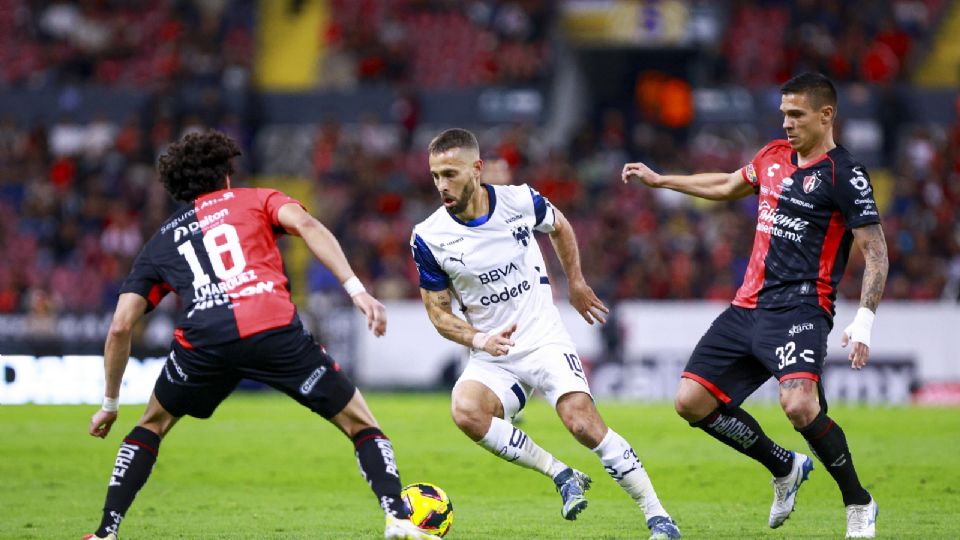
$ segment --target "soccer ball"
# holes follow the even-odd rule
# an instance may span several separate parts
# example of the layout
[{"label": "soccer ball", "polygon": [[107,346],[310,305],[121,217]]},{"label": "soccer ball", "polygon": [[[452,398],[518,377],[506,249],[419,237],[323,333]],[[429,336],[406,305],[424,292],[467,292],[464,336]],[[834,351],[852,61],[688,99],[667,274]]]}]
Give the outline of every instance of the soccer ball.
[{"label": "soccer ball", "polygon": [[402,499],[411,512],[410,520],[423,530],[442,537],[448,532],[454,517],[453,506],[452,502],[443,490],[437,486],[429,483],[415,483],[404,487],[401,493]]}]

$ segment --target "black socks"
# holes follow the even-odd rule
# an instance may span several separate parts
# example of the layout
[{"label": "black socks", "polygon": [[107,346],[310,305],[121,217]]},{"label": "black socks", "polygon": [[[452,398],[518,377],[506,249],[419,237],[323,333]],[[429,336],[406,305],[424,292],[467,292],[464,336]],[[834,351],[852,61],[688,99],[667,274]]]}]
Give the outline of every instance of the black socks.
[{"label": "black socks", "polygon": [[399,472],[397,467],[391,442],[379,428],[367,428],[357,433],[352,437],[355,447],[355,453],[361,473],[377,497],[383,510],[399,518],[407,518],[411,513],[400,498],[401,486]]},{"label": "black socks", "polygon": [[814,453],[825,466],[840,488],[843,500],[845,506],[853,504],[861,505],[869,503],[870,496],[860,483],[854,467],[853,462],[844,433],[840,427],[822,411],[807,427],[797,430],[807,441]]},{"label": "black socks", "polygon": [[761,463],[776,477],[782,477],[790,473],[792,465],[792,456],[791,452],[781,447],[765,435],[757,421],[741,408],[725,409],[721,407],[708,415],[703,419],[690,425],[701,429],[716,439]]},{"label": "black socks", "polygon": [[105,537],[109,533],[118,534],[118,529],[123,518],[142,486],[146,483],[156,459],[161,440],[157,434],[145,428],[137,426],[128,435],[120,445],[108,487],[101,524],[96,532],[97,536]]}]

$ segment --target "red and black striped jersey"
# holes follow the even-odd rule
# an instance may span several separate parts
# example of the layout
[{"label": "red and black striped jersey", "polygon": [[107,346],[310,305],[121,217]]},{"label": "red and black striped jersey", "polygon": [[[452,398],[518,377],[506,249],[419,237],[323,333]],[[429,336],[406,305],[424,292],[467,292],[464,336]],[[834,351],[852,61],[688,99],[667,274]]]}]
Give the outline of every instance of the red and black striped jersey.
[{"label": "red and black striped jersey", "polygon": [[206,193],[173,214],[143,247],[120,291],[139,294],[148,300],[148,310],[153,308],[167,292],[175,291],[180,299],[180,310],[174,335],[184,348],[228,342],[289,324],[295,319],[296,309],[291,300],[277,240],[285,232],[278,222],[278,210],[285,204],[299,202],[279,191],[255,188],[235,188]]},{"label": "red and black striped jersey", "polygon": [[818,305],[833,315],[837,284],[843,275],[852,242],[852,229],[881,222],[870,179],[865,169],[841,145],[834,148],[817,160],[802,167],[797,167],[797,154],[786,140],[775,140],[760,150],[749,164],[740,170],[744,180],[751,184],[759,195],[757,224],[752,252],[742,285],[732,304],[747,308],[773,308],[805,303]]}]

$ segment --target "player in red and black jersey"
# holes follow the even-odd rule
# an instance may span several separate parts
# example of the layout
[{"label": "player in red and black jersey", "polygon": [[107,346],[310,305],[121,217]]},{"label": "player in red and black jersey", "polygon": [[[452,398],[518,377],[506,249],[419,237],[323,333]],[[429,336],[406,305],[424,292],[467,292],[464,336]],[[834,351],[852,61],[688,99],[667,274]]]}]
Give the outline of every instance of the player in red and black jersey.
[{"label": "player in red and black jersey", "polygon": [[385,538],[438,538],[415,527],[400,496],[401,483],[390,440],[384,435],[359,391],[302,326],[290,297],[277,240],[283,234],[299,235],[318,259],[337,276],[377,337],[386,332],[385,307],[367,292],[355,276],[336,238],[296,200],[272,189],[231,188],[232,158],[241,154],[234,141],[218,132],[189,134],[160,157],[159,170],[165,188],[175,199],[189,204],[176,212],[144,246],[123,286],[105,345],[105,397],[103,406],[91,417],[89,433],[104,439],[117,419],[119,391],[130,351],[132,326],[171,290],[179,296],[181,307],[169,354],[143,417],[121,444],[108,487],[101,524],[95,533],[83,538],[116,539],[121,520],[151,472],[162,439],[184,414],[207,419],[243,378],[259,381],[278,389],[331,422],[353,441],[359,466],[386,515]]},{"label": "player in red and black jersey", "polygon": [[867,363],[873,318],[882,294],[888,267],[886,245],[870,180],[864,167],[833,139],[833,125],[837,109],[837,93],[831,81],[819,74],[802,74],[788,81],[781,89],[786,140],[775,140],[760,150],[749,164],[733,173],[709,173],[683,176],[659,175],[641,163],[628,163],[623,168],[622,181],[637,180],[648,186],[669,189],[712,200],[732,200],[758,193],[758,217],[753,248],[744,280],[730,308],[720,315],[702,338],[684,370],[676,398],[676,409],[683,418],[726,444],[765,465],[774,475],[775,495],[768,526],[778,528],[794,509],[796,492],[813,467],[813,461],[803,454],[787,451],[768,438],[753,418],[739,405],[772,375],[780,382],[780,402],[790,422],[802,434],[838,484],[847,510],[847,537],[874,537],[877,504],[859,482],[843,431],[828,415],[821,382],[829,331],[833,327],[834,299],[854,239],[866,257],[859,312],[843,336],[843,344],[854,343],[849,357],[853,368],[860,369]]}]

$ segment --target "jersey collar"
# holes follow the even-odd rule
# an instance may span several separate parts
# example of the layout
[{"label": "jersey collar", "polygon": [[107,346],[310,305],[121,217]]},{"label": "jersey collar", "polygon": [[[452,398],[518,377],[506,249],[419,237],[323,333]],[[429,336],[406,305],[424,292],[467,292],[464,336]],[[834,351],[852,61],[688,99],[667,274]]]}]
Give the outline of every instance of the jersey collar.
[{"label": "jersey collar", "polygon": [[840,144],[837,144],[834,148],[824,153],[815,160],[808,163],[801,167],[798,164],[799,156],[796,150],[791,149],[790,157],[790,161],[793,166],[799,169],[808,169],[813,167],[828,158],[833,159],[833,154],[842,148]]},{"label": "jersey collar", "polygon": [[478,217],[466,222],[462,221],[453,214],[448,211],[448,215],[455,221],[460,224],[469,227],[476,227],[485,224],[491,217],[494,211],[496,203],[496,195],[492,186],[485,184],[481,184],[487,191],[489,199],[489,209],[487,214]]}]

